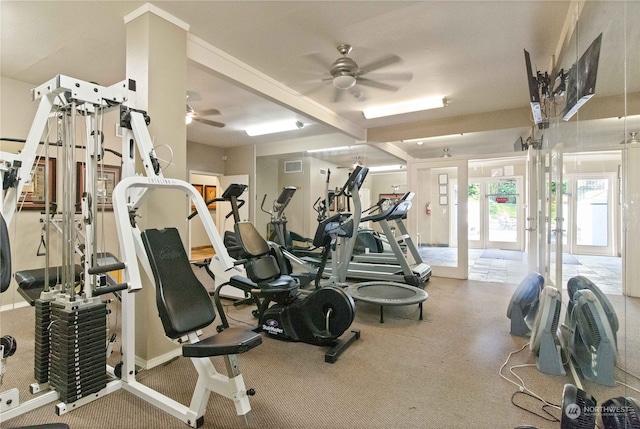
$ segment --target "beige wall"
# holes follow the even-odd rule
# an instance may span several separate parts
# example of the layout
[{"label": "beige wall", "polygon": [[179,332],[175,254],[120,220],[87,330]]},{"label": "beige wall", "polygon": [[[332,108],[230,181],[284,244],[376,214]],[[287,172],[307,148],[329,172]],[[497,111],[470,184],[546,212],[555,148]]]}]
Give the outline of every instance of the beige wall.
[{"label": "beige wall", "polygon": [[189,171],[206,172],[216,174],[225,174],[226,163],[224,158],[225,154],[225,150],[217,147],[191,142],[187,142],[187,167]]},{"label": "beige wall", "polygon": [[241,175],[245,174],[249,175],[249,186],[248,190],[249,194],[248,204],[249,216],[249,220],[253,221],[256,208],[256,191],[255,187],[256,171],[256,158],[254,145],[250,145],[226,149],[225,174],[229,176],[234,175]]}]

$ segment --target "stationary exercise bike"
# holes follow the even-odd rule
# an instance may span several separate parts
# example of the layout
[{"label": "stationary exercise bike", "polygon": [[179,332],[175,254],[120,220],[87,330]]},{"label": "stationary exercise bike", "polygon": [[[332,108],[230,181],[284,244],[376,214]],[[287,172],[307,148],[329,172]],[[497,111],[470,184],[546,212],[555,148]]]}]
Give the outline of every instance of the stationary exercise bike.
[{"label": "stationary exercise bike", "polygon": [[339,339],[353,322],[355,315],[355,304],[351,297],[338,287],[326,287],[317,289],[307,294],[302,294],[299,289],[299,283],[291,274],[291,266],[275,243],[269,244],[258,232],[252,223],[239,221],[237,198],[247,189],[245,185],[232,184],[226,189],[221,198],[231,203],[234,219],[234,237],[228,236],[224,243],[229,246],[229,253],[239,255],[238,264],[243,264],[246,270],[246,277],[238,275],[231,277],[229,281],[216,287],[214,298],[222,323],[218,328],[219,332],[229,327],[220,298],[220,289],[224,286],[231,286],[243,291],[252,298],[258,308],[253,312],[259,321],[256,331],[261,331],[271,337],[283,340],[303,342],[314,345],[332,347],[325,355],[325,362],[334,363],[342,352],[354,341],[360,337],[360,332],[354,329],[346,339]]}]

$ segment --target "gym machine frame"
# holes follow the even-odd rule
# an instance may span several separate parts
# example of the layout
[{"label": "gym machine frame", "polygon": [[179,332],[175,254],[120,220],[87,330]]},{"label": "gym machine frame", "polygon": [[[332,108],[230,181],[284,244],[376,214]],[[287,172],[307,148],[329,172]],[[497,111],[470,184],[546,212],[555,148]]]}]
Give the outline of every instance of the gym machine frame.
[{"label": "gym machine frame", "polygon": [[[145,113],[122,105],[135,91],[135,81],[128,80],[106,87],[62,75],[58,75],[49,81],[32,90],[32,101],[41,100],[23,149],[17,154],[0,152],[0,172],[3,176],[4,194],[0,201],[0,209],[7,223],[10,223],[18,207],[17,203],[35,162],[40,139],[48,125],[49,115],[56,106],[71,104],[72,115],[81,104],[87,119],[87,142],[93,140],[95,145],[87,149],[86,178],[95,179],[95,164],[101,137],[97,125],[93,127],[90,121],[97,109],[120,106],[120,124],[123,128],[122,145],[122,180],[135,175],[136,147],[148,178],[132,179],[159,186],[172,184],[172,180],[163,178],[147,127],[150,118]],[[127,246],[128,263],[119,263],[106,266],[94,266],[96,243],[92,222],[96,219],[94,204],[92,216],[89,210],[91,204],[85,197],[95,195],[95,180],[86,180],[85,196],[82,200],[82,214],[85,224],[85,248],[93,251],[91,259],[85,258],[85,281],[90,283],[84,290],[83,301],[95,301],[99,295],[126,290],[122,295],[122,326],[123,360],[121,369],[122,379],[112,379],[98,392],[81,398],[69,404],[61,402],[56,405],[56,413],[60,415],[122,388],[163,409],[193,427],[201,423],[201,417],[205,410],[209,391],[233,398],[239,415],[248,415],[250,407],[241,376],[228,378],[215,373],[212,363],[195,363],[200,376],[189,408],[135,381],[135,341],[134,334],[135,292],[142,288],[137,266],[139,261],[150,279],[154,279],[138,231],[127,238]],[[60,393],[50,389],[48,385],[31,385],[31,394],[46,392],[20,405],[17,388],[1,393],[3,404],[8,397],[11,406],[1,411],[0,420],[4,421],[59,400]],[[218,255],[210,262],[212,269],[221,266],[227,269],[233,266],[233,260],[229,257],[215,228],[202,199],[191,185],[186,184],[185,192],[190,195],[206,223],[206,228]],[[123,268],[126,281],[121,284],[97,288],[96,275]],[[149,187],[139,186],[131,189],[127,196],[127,204],[137,207],[142,203]],[[56,291],[49,291],[47,266],[45,272],[45,295],[68,302],[68,297],[56,297]],[[74,212],[62,220],[62,227],[74,230]],[[239,374],[233,357],[226,363],[230,374]],[[73,240],[69,240],[71,248],[63,250],[68,260],[75,251]],[[116,369],[107,365],[106,372],[115,378]],[[73,117],[71,137],[75,138],[75,117]],[[48,204],[45,208],[46,223],[50,220]],[[132,248],[138,257],[132,259]],[[195,342],[197,338],[190,335],[189,340]],[[76,147],[72,142],[73,153]]]}]

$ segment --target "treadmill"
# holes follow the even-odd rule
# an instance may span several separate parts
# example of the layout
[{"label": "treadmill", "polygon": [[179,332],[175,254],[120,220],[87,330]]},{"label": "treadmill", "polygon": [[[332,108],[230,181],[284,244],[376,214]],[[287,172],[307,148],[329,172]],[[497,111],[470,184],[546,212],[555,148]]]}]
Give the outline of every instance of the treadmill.
[{"label": "treadmill", "polygon": [[[403,221],[411,207],[411,201],[415,194],[409,191],[398,201],[383,211],[357,220],[362,221],[371,221],[379,223],[392,248],[396,263],[387,263],[375,262],[379,255],[371,254],[359,255],[350,259],[347,272],[347,278],[371,280],[380,280],[403,283],[413,286],[423,288],[431,275],[431,267],[423,261]],[[357,192],[353,192],[352,196],[354,204],[354,212],[358,213],[361,209],[361,203]],[[410,264],[399,243],[402,242],[416,263]],[[398,238],[394,236],[389,222],[394,222],[401,234]],[[367,258],[373,257],[372,262],[367,262]],[[324,271],[330,271],[329,266]]]}]

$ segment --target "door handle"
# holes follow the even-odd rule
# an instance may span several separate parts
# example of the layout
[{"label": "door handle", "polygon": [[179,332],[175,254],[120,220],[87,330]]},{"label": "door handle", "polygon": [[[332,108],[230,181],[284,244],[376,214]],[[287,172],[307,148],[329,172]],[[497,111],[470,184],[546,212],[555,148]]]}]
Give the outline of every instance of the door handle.
[{"label": "door handle", "polygon": [[525,231],[531,231],[529,232],[533,231],[536,231],[536,228],[525,228]]}]

